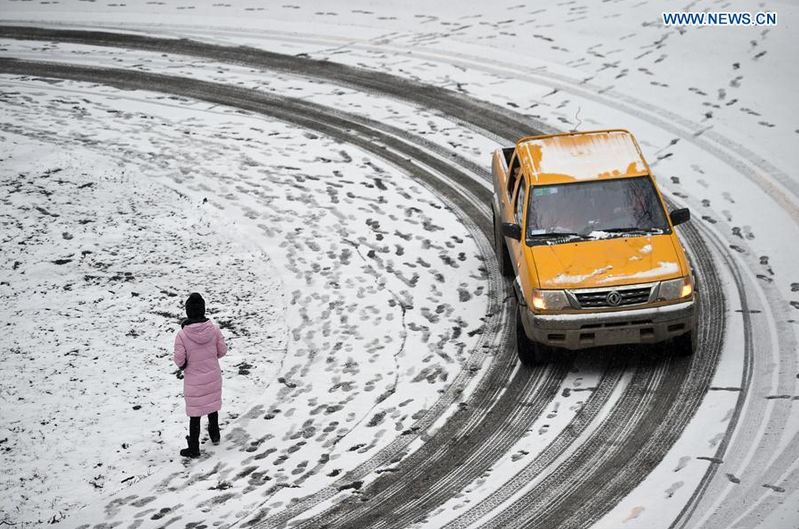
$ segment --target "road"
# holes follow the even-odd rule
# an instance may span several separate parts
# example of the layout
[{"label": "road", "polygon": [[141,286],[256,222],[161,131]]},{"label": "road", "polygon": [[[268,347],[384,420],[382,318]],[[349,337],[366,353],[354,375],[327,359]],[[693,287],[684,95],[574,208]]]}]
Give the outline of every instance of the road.
[{"label": "road", "polygon": [[[434,192],[470,230],[489,270],[488,302],[483,336],[469,357],[478,364],[487,352],[492,356],[485,369],[470,372],[467,365],[445,393],[408,430],[369,458],[316,491],[304,491],[283,509],[255,509],[237,523],[243,527],[405,527],[433,522],[445,507],[509,456],[572,387],[571,372],[597,381],[582,404],[551,437],[546,446],[482,496],[448,517],[446,527],[465,527],[475,524],[488,527],[592,527],[641,485],[665,459],[679,441],[713,388],[733,313],[743,331],[741,378],[733,411],[726,424],[726,432],[702,478],[671,527],[692,526],[701,515],[729,521],[738,507],[710,510],[706,502],[718,500],[708,492],[727,480],[718,468],[730,453],[748,462],[746,451],[763,439],[736,436],[752,411],[748,400],[757,376],[756,341],[771,340],[774,348],[784,351],[796,345],[786,332],[766,338],[753,325],[753,315],[769,310],[776,295],[752,278],[748,265],[715,228],[697,218],[679,230],[699,279],[701,305],[699,351],[690,359],[669,356],[667,351],[633,349],[602,351],[587,359],[570,353],[560,362],[532,369],[518,366],[510,324],[513,312],[508,288],[493,262],[489,172],[453,149],[384,122],[305,99],[178,75],[6,55],[0,59],[0,74],[96,83],[125,90],[144,90],[203,101],[275,118],[354,146],[395,167]],[[443,117],[479,135],[511,146],[520,136],[541,132],[527,116],[464,94],[381,72],[298,56],[199,41],[110,32],[5,26],[0,29],[2,39],[56,42],[200,59],[304,78],[361,91],[380,98],[390,98]],[[447,414],[454,402],[454,390],[469,380],[477,385],[457,412]],[[145,509],[135,507],[137,495],[121,501],[113,499],[122,519],[131,519]],[[772,490],[755,484],[748,490],[750,502],[767,496]],[[791,462],[799,443],[781,445],[779,458]],[[173,504],[163,490],[152,507]],[[419,437],[443,418],[430,436]]]}]

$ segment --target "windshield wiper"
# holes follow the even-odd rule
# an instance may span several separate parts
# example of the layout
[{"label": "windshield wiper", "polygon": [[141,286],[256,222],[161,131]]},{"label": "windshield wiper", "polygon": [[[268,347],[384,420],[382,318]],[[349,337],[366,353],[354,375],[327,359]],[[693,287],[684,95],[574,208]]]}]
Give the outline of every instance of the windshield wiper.
[{"label": "windshield wiper", "polygon": [[623,228],[612,228],[596,230],[597,231],[611,233],[643,233],[652,234],[652,233],[661,234],[665,231],[661,228],[646,228],[628,227]]},{"label": "windshield wiper", "polygon": [[573,232],[549,232],[545,233],[531,234],[527,236],[527,241],[531,244],[545,244],[549,245],[562,243],[579,240],[587,240],[591,238],[584,234]]},{"label": "windshield wiper", "polygon": [[527,235],[529,239],[541,238],[545,238],[572,237],[580,237],[584,238],[587,236],[584,234],[573,232],[548,232],[544,233],[540,233]]}]

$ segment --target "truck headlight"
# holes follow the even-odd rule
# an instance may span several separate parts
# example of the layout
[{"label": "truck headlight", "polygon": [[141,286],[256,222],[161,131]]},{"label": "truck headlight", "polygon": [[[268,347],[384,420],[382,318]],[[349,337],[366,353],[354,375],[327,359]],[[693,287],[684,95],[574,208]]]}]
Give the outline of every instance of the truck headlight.
[{"label": "truck headlight", "polygon": [[572,309],[571,305],[564,290],[545,290],[533,289],[532,294],[532,308],[535,310],[553,310]]},{"label": "truck headlight", "polygon": [[684,277],[660,282],[659,300],[670,301],[684,299],[691,299],[693,296],[693,281],[691,276],[686,276]]}]

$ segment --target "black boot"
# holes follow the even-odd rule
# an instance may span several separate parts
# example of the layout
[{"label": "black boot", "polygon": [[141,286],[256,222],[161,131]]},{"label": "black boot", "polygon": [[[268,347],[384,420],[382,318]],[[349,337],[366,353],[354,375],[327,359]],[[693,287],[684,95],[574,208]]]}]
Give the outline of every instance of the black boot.
[{"label": "black boot", "polygon": [[218,445],[220,441],[220,432],[218,424],[218,412],[214,412],[208,415],[209,424],[208,425],[208,432],[211,440],[214,445]]},{"label": "black boot", "polygon": [[200,456],[199,447],[199,439],[193,439],[187,435],[186,439],[188,444],[188,448],[180,450],[180,455],[184,457],[195,458]]}]

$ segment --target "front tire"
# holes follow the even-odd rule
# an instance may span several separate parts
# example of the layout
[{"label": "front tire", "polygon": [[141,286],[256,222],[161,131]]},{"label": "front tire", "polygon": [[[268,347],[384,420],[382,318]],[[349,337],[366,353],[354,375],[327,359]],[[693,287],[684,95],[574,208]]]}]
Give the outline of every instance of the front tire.
[{"label": "front tire", "polygon": [[696,352],[697,347],[696,332],[694,328],[692,330],[673,339],[673,351],[676,356],[684,357],[688,357],[692,355]]},{"label": "front tire", "polygon": [[516,340],[517,354],[521,363],[525,366],[532,367],[548,363],[550,359],[552,349],[548,346],[529,339],[525,332],[521,317],[521,312],[523,309],[517,302],[516,311]]}]

